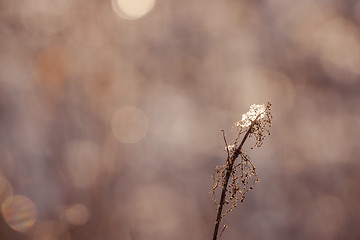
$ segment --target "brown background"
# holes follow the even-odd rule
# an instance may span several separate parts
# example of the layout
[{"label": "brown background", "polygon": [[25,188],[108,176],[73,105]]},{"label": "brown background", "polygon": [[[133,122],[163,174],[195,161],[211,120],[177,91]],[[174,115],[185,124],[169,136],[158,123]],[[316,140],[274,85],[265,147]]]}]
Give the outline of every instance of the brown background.
[{"label": "brown background", "polygon": [[[273,102],[273,120],[272,135],[266,139],[263,147],[248,152],[257,168],[261,181],[238,208],[224,219],[229,226],[222,239],[275,239],[360,239],[360,163],[359,158],[360,106],[360,2],[351,0],[305,1],[273,0],[213,0],[201,1],[181,0],[157,1],[153,9],[145,16],[136,20],[124,20],[114,13],[110,1],[50,1],[0,0],[0,171],[14,194],[26,196],[36,205],[37,216],[35,225],[23,234],[12,230],[4,219],[0,217],[0,239],[61,239],[112,240],[211,239],[216,208],[211,199],[211,175],[216,165],[222,164],[226,156],[220,129],[225,128],[230,142],[235,132],[232,126],[255,103]],[[142,111],[149,124],[145,137],[136,143],[122,143],[112,133],[112,119],[115,112],[125,106],[135,106]],[[64,210],[79,203],[87,211],[74,213],[85,221],[78,223],[64,219]],[[5,187],[0,187],[0,196],[5,194]]]}]

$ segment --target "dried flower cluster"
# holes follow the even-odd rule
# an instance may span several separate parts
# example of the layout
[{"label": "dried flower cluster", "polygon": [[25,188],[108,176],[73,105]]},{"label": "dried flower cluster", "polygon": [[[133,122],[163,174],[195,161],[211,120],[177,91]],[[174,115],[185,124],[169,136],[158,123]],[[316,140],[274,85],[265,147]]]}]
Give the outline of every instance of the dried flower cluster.
[{"label": "dried flower cluster", "polygon": [[[246,140],[250,137],[255,137],[256,141],[255,146],[260,148],[266,136],[270,135],[268,128],[271,127],[272,117],[270,110],[271,110],[271,104],[270,102],[266,105],[252,105],[247,113],[243,114],[241,121],[235,123],[235,125],[238,129],[238,135],[233,144],[229,145],[228,146],[224,131],[223,132],[224,141],[226,146],[225,149],[227,153],[227,159],[225,164],[216,167],[213,177],[213,184],[212,191],[214,200],[217,205],[218,209],[213,238],[215,240],[217,239],[218,230],[219,224],[227,213],[231,212],[236,207],[238,201],[243,202],[247,192],[253,189],[254,183],[259,182],[254,164],[250,161],[250,157],[248,155],[242,148]],[[216,201],[215,192],[218,187],[222,189],[220,200],[219,202]],[[228,205],[228,208],[222,214],[224,205]],[[241,141],[239,140],[243,133],[245,133]]]},{"label": "dried flower cluster", "polygon": [[260,119],[264,117],[265,115],[266,108],[264,104],[259,105],[255,104],[254,104],[250,106],[250,110],[246,113],[242,115],[242,118],[240,122],[235,123],[235,126],[241,127],[245,128],[250,126],[253,120],[254,121],[258,116]]},{"label": "dried flower cluster", "polygon": [[242,119],[240,122],[236,122],[235,125],[238,129],[238,135],[235,141],[234,145],[236,146],[241,134],[245,132],[250,131],[249,137],[255,136],[256,142],[255,146],[260,147],[263,143],[266,136],[270,135],[269,127],[271,127],[272,119],[272,115],[270,111],[271,109],[271,104],[269,101],[266,106],[265,104],[259,105],[253,104],[250,109],[247,113],[242,115]]}]

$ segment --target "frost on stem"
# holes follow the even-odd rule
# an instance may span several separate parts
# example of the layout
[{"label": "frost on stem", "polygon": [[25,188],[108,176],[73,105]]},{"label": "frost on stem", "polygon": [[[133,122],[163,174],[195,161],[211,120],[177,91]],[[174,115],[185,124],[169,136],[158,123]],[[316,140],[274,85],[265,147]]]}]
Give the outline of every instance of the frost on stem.
[{"label": "frost on stem", "polygon": [[255,146],[260,147],[263,143],[266,136],[270,135],[269,127],[271,127],[272,119],[272,115],[270,111],[271,109],[271,104],[269,101],[266,106],[264,103],[260,105],[254,104],[250,106],[250,110],[246,113],[242,115],[241,121],[235,123],[235,125],[238,129],[238,135],[235,141],[234,145],[237,144],[241,134],[250,130],[250,134],[249,137],[255,136],[256,142]]},{"label": "frost on stem", "polygon": [[[269,101],[266,106],[265,104],[260,105],[254,104],[250,106],[250,109],[247,113],[243,114],[241,120],[235,124],[238,130],[238,134],[233,144],[228,145],[223,129],[223,134],[227,155],[226,164],[219,166],[217,166],[213,175],[213,188],[212,186],[213,199],[218,208],[217,219],[216,217],[213,239],[217,239],[219,224],[227,213],[231,212],[237,205],[238,201],[243,202],[247,192],[253,189],[255,183],[259,181],[256,171],[256,167],[251,161],[249,156],[242,148],[247,138],[254,137],[256,141],[254,147],[261,147],[266,136],[270,135],[268,128],[271,127],[272,117],[270,110],[271,110],[271,104]],[[217,203],[215,196],[215,192],[218,187],[222,189],[220,200]],[[223,214],[223,208],[226,204],[228,207]],[[240,138],[243,134],[243,138],[240,142]]]},{"label": "frost on stem", "polygon": [[246,113],[242,115],[242,117],[241,121],[235,123],[235,126],[240,127],[244,127],[242,128],[248,127],[251,125],[252,121],[253,121],[257,118],[261,119],[264,118],[266,109],[266,106],[263,104],[260,105],[254,104],[250,106],[250,110]]}]

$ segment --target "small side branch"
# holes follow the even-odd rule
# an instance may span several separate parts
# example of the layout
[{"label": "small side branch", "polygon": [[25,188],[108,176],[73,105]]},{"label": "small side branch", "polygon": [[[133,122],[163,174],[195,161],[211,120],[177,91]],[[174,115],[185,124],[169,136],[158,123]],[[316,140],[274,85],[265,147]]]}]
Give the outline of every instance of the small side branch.
[{"label": "small side branch", "polygon": [[227,152],[227,157],[228,155],[227,161],[230,159],[229,146],[228,146],[225,134],[225,132],[222,128],[221,132],[222,130],[223,137],[225,144],[225,148]]}]

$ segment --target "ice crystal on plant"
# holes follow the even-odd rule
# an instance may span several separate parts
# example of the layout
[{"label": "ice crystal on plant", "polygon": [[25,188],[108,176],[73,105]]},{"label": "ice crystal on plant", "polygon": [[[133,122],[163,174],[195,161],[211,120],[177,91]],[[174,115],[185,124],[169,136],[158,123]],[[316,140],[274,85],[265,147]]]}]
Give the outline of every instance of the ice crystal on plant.
[{"label": "ice crystal on plant", "polygon": [[264,117],[265,115],[266,107],[264,104],[258,105],[260,104],[254,104],[250,106],[250,110],[246,113],[242,115],[242,117],[241,121],[235,123],[235,126],[240,127],[246,127],[250,126],[253,121],[257,118],[260,119]]},{"label": "ice crystal on plant", "polygon": [[234,144],[230,145],[229,145],[226,147],[224,149],[230,152],[234,150],[236,147],[236,145]]}]

